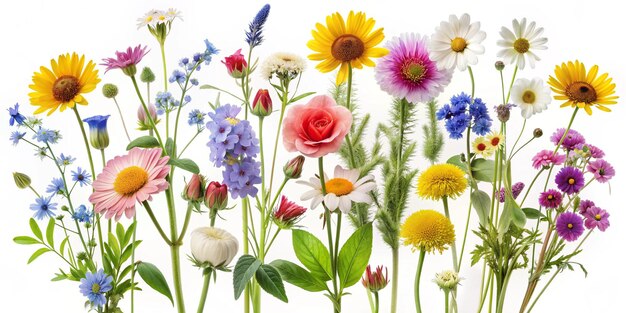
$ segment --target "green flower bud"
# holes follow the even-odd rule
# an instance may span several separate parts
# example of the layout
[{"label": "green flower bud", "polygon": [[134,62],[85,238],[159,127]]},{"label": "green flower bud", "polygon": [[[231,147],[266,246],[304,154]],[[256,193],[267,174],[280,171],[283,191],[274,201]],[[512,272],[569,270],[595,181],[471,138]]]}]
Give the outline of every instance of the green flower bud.
[{"label": "green flower bud", "polygon": [[30,187],[31,181],[30,177],[28,175],[21,173],[17,172],[13,172],[13,176],[15,183],[18,188],[23,189]]},{"label": "green flower bud", "polygon": [[107,98],[113,98],[117,96],[119,91],[117,86],[113,84],[107,83],[108,84],[104,84],[102,88],[103,95]]},{"label": "green flower bud", "polygon": [[502,61],[497,61],[496,63],[495,61],[495,66],[496,70],[501,71],[504,69],[505,65]]},{"label": "green flower bud", "polygon": [[543,134],[543,132],[541,128],[536,128],[533,132],[533,136],[536,138],[540,138]]},{"label": "green flower bud", "polygon": [[140,75],[140,80],[145,83],[151,83],[155,81],[155,75],[153,71],[148,67],[144,67]]}]

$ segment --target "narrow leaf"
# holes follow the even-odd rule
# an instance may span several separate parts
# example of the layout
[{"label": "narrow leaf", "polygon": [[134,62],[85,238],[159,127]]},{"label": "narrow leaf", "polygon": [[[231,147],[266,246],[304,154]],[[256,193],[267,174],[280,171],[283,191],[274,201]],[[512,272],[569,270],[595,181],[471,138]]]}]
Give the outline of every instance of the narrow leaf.
[{"label": "narrow leaf", "polygon": [[168,164],[172,165],[177,167],[195,174],[198,174],[200,171],[198,165],[193,161],[189,159],[178,159],[170,158]]},{"label": "narrow leaf", "polygon": [[40,256],[45,253],[51,251],[50,249],[46,248],[40,248],[32,254],[27,263],[28,265]]},{"label": "narrow leaf", "polygon": [[372,249],[372,224],[368,223],[358,229],[350,236],[341,249],[338,258],[338,271],[341,287],[342,290],[353,285],[359,281],[368,264]]},{"label": "narrow leaf", "polygon": [[279,271],[283,280],[293,285],[301,288],[307,291],[311,292],[315,292],[327,290],[327,287],[324,282],[321,281],[316,278],[309,272],[305,269],[298,265],[289,261],[283,260],[276,260],[270,263],[270,264]]},{"label": "narrow leaf", "polygon": [[173,158],[174,157],[176,156],[176,147],[172,138],[170,137],[171,138],[167,138],[165,145],[165,150],[166,154]]},{"label": "narrow leaf", "polygon": [[132,141],[127,145],[126,150],[129,150],[135,147],[146,148],[151,148],[158,147],[160,146],[158,141],[155,137],[151,136],[143,136],[137,138]]},{"label": "narrow leaf", "polygon": [[257,270],[255,274],[256,279],[259,285],[268,293],[272,295],[282,301],[287,303],[288,301],[283,282],[280,274],[275,268],[270,265],[266,264],[262,264]]},{"label": "narrow leaf", "polygon": [[302,94],[301,94],[297,96],[292,99],[291,99],[289,103],[292,103],[300,100],[311,95],[315,94],[315,92],[307,92]]},{"label": "narrow leaf", "polygon": [[47,226],[46,233],[46,238],[50,246],[54,248],[54,235],[55,219],[50,218]]},{"label": "narrow leaf", "polygon": [[233,277],[234,295],[236,300],[240,297],[246,286],[257,270],[261,265],[260,261],[254,257],[250,255],[244,255],[239,258],[234,268]]},{"label": "narrow leaf", "polygon": [[43,241],[43,238],[42,233],[40,228],[35,220],[36,219],[31,218],[29,221],[29,225],[31,229],[31,230],[36,237],[42,241]]},{"label": "narrow leaf", "polygon": [[16,244],[25,245],[29,245],[42,243],[40,241],[34,238],[27,236],[19,236],[17,238],[16,236],[13,240]]},{"label": "narrow leaf", "polygon": [[173,306],[174,303],[169,286],[162,273],[156,266],[150,263],[144,262],[140,262],[137,267],[137,271],[142,279],[146,282],[146,284],[156,291],[167,297],[171,302]]}]

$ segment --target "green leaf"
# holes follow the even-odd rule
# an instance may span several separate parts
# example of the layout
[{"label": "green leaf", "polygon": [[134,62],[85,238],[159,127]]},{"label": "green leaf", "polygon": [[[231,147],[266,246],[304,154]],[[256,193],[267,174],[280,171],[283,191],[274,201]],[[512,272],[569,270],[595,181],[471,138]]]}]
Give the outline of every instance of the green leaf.
[{"label": "green leaf", "polygon": [[38,225],[36,221],[32,218],[29,221],[29,225],[34,235],[43,242],[43,238],[41,230]]},{"label": "green leaf", "polygon": [[472,177],[478,181],[489,182],[493,182],[494,172],[494,166],[495,164],[493,160],[488,160],[480,158],[476,158],[471,162],[472,172]]},{"label": "green leaf", "polygon": [[276,260],[270,263],[270,264],[279,271],[283,280],[293,285],[301,288],[307,291],[311,292],[315,292],[327,290],[327,287],[324,282],[321,281],[316,278],[309,272],[305,269],[298,265],[289,261],[283,260]]},{"label": "green leaf", "polygon": [[125,233],[124,238],[119,238],[121,241],[121,245],[124,246],[128,245],[132,238],[133,233],[135,232],[136,226],[136,222],[133,222],[128,228]]},{"label": "green leaf", "polygon": [[543,213],[536,209],[532,208],[523,208],[522,210],[524,213],[526,217],[526,218],[531,219],[545,218],[546,217]]},{"label": "green leaf", "polygon": [[316,237],[310,233],[299,229],[294,229],[292,232],[292,242],[294,251],[296,256],[305,267],[310,270],[312,275],[322,281],[326,281],[330,280],[332,276],[330,255],[323,243]]},{"label": "green leaf", "polygon": [[65,247],[67,244],[69,240],[69,237],[65,237],[62,241],[60,245],[59,251],[64,257],[65,253]]},{"label": "green leaf", "polygon": [[455,165],[459,167],[464,171],[467,173],[467,164],[461,160],[461,156],[460,155],[456,155],[449,158],[446,163]]},{"label": "green leaf", "polygon": [[479,190],[474,190],[470,196],[471,202],[479,217],[480,225],[486,226],[488,222],[488,218],[490,213],[490,206],[491,204],[489,195],[483,191]]},{"label": "green leaf", "polygon": [[117,223],[116,228],[115,230],[118,241],[120,243],[120,247],[121,249],[125,247],[125,245],[123,242],[125,235],[124,227],[123,227],[121,223]]},{"label": "green leaf", "polygon": [[121,250],[118,242],[114,234],[110,232],[108,234],[108,242],[109,246],[116,257],[119,257],[121,254]]},{"label": "green leaf", "polygon": [[178,159],[170,158],[168,164],[172,165],[177,167],[195,174],[198,174],[200,171],[198,165],[193,161],[189,159]]},{"label": "green leaf", "polygon": [[295,97],[288,102],[291,103],[292,103],[300,100],[311,95],[315,94],[317,92],[308,92],[301,94]]},{"label": "green leaf", "polygon": [[262,264],[257,270],[255,274],[256,279],[259,285],[268,293],[272,295],[282,301],[287,303],[288,301],[283,282],[280,274],[275,268],[268,264]]},{"label": "green leaf", "polygon": [[260,261],[254,257],[250,255],[242,255],[237,262],[234,269],[233,274],[233,278],[234,294],[236,300],[240,297],[246,286],[257,270],[261,265]]},{"label": "green leaf", "polygon": [[13,240],[16,244],[25,245],[39,244],[42,243],[38,240],[34,238],[27,236],[20,236],[13,238]]},{"label": "green leaf", "polygon": [[513,208],[513,220],[512,220],[514,224],[515,225],[520,228],[524,228],[526,224],[527,220],[526,214],[524,212],[516,203],[514,210]]},{"label": "green leaf", "polygon": [[372,249],[372,224],[368,223],[356,230],[348,239],[342,247],[338,257],[338,263],[337,265],[341,289],[344,289],[353,285],[359,281],[368,264]]},{"label": "green leaf", "polygon": [[126,148],[127,151],[130,150],[135,147],[146,148],[150,148],[159,147],[160,145],[158,141],[155,137],[151,136],[143,136],[135,139],[128,144]]},{"label": "green leaf", "polygon": [[165,151],[168,156],[172,157],[176,157],[176,147],[172,138],[170,137],[171,138],[167,138],[165,145]]},{"label": "green leaf", "polygon": [[49,244],[53,249],[54,247],[54,235],[55,219],[51,218],[50,218],[47,226],[46,233],[46,238]]},{"label": "green leaf", "polygon": [[504,205],[499,222],[498,229],[498,233],[500,237],[508,231],[511,221],[515,225],[521,228],[525,227],[526,221],[526,216],[515,200],[510,194],[506,192]]},{"label": "green leaf", "polygon": [[45,253],[51,251],[53,251],[48,248],[40,248],[32,254],[27,263],[28,265],[40,256]]},{"label": "green leaf", "polygon": [[169,286],[163,275],[159,269],[154,265],[150,263],[144,262],[140,262],[137,267],[137,271],[141,277],[151,288],[165,296],[171,301],[172,305],[174,305],[174,303]]}]

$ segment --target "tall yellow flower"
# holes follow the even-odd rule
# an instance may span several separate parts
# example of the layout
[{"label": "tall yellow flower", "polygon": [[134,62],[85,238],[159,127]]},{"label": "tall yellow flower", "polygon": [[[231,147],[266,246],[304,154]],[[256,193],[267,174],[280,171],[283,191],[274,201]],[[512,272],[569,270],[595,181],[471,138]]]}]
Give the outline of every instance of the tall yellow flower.
[{"label": "tall yellow flower", "polygon": [[422,172],[418,179],[417,193],[420,197],[434,200],[438,200],[445,196],[446,197],[455,198],[463,193],[467,186],[467,182],[464,171],[457,166],[452,164],[435,164]]},{"label": "tall yellow flower", "polygon": [[71,55],[69,53],[58,56],[58,60],[51,59],[51,70],[41,65],[40,72],[34,72],[32,79],[33,83],[29,87],[34,91],[29,94],[31,104],[40,107],[35,110],[35,114],[46,112],[50,115],[58,109],[62,112],[67,108],[73,108],[76,104],[87,105],[88,101],[84,98],[83,94],[93,91],[101,80],[98,77],[98,70],[94,69],[96,64],[90,60],[85,67],[85,59],[84,55],[79,56],[75,52]]},{"label": "tall yellow flower", "polygon": [[548,82],[551,87],[552,91],[557,94],[553,97],[557,100],[566,100],[560,107],[566,107],[568,106],[582,108],[590,115],[592,114],[591,107],[595,106],[600,110],[607,112],[612,111],[605,105],[613,105],[617,103],[618,96],[614,95],[615,91],[615,85],[606,72],[598,76],[598,66],[595,65],[587,72],[583,63],[578,61],[573,62],[563,63],[555,68],[555,77],[550,76]]},{"label": "tall yellow flower", "polygon": [[440,213],[433,210],[422,210],[416,212],[409,216],[401,228],[400,235],[404,240],[404,245],[411,246],[413,251],[424,249],[425,252],[432,252],[436,250],[442,253],[448,246],[453,244],[455,240],[455,236],[454,227],[450,220]]},{"label": "tall yellow flower", "polygon": [[348,65],[351,64],[353,68],[361,69],[364,65],[372,67],[376,64],[370,59],[385,56],[389,51],[381,47],[375,47],[384,40],[383,28],[379,28],[373,31],[375,20],[371,18],[367,18],[364,12],[359,12],[355,13],[351,11],[348,16],[346,22],[338,12],[326,17],[326,25],[319,23],[316,24],[316,30],[312,30],[312,38],[306,45],[315,52],[307,57],[315,61],[323,61],[315,67],[323,73],[329,72],[340,66],[339,72],[336,79],[337,84],[344,83],[348,75]]}]

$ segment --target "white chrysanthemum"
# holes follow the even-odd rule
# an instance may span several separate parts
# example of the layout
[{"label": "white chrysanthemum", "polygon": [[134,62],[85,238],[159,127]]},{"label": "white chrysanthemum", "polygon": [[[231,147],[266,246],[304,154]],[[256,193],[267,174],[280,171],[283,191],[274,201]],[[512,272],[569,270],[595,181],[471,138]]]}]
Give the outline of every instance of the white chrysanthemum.
[{"label": "white chrysanthemum", "polygon": [[237,253],[238,249],[238,241],[233,235],[224,230],[213,227],[201,227],[194,230],[191,234],[191,251],[194,258],[201,262],[206,262],[214,267],[225,267],[231,262]]},{"label": "white chrysanthemum", "polygon": [[170,8],[166,11],[165,15],[167,16],[168,21],[172,21],[177,18],[178,18],[182,21],[183,20],[182,17],[181,11],[178,10],[174,8]]},{"label": "white chrysanthemum", "polygon": [[550,89],[547,85],[545,85],[541,79],[537,78],[531,80],[525,79],[517,79],[511,90],[511,102],[519,106],[521,109],[522,116],[527,119],[533,115],[547,109],[548,104],[551,102]]},{"label": "white chrysanthemum", "polygon": [[301,57],[295,54],[289,53],[279,52],[271,55],[261,64],[261,76],[266,79],[271,79],[274,74],[279,78],[288,78],[292,79],[296,77],[306,69],[306,61]]},{"label": "white chrysanthemum", "polygon": [[481,43],[486,37],[486,33],[480,30],[480,22],[470,23],[470,15],[464,14],[459,18],[455,15],[450,15],[448,22],[442,21],[432,37],[429,48],[431,49],[430,58],[437,62],[439,68],[452,69],[455,67],[462,71],[466,69],[468,65],[475,65],[478,61],[478,55],[483,54],[485,50]]},{"label": "white chrysanthemum", "polygon": [[371,203],[372,200],[368,193],[373,190],[376,186],[373,175],[367,175],[359,179],[360,171],[357,169],[353,170],[345,169],[338,165],[334,169],[334,178],[330,179],[325,175],[325,188],[327,193],[324,197],[319,177],[311,177],[308,181],[298,181],[298,183],[306,185],[314,189],[305,192],[301,197],[301,201],[311,200],[311,209],[315,208],[323,201],[329,210],[333,211],[338,208],[344,213],[349,213],[352,206],[352,202],[363,203]]},{"label": "white chrysanthemum", "polygon": [[535,67],[535,62],[541,60],[533,51],[540,50],[547,50],[546,44],[548,39],[544,37],[540,37],[544,30],[542,27],[537,28],[534,21],[527,25],[527,19],[522,17],[521,21],[514,19],[512,23],[513,29],[512,31],[503,26],[499,34],[504,38],[496,43],[504,48],[497,53],[497,57],[502,57],[504,61],[511,64],[515,63],[520,69],[524,69],[526,62],[526,55],[528,59],[531,69]]},{"label": "white chrysanthemum", "polygon": [[433,280],[441,289],[446,290],[455,290],[461,279],[456,271],[450,270],[446,270],[442,272],[435,274],[435,279]]},{"label": "white chrysanthemum", "polygon": [[137,19],[137,25],[138,29],[139,29],[148,25],[151,26],[155,26],[157,22],[156,18],[159,13],[159,11],[154,9],[145,13],[143,17]]}]

